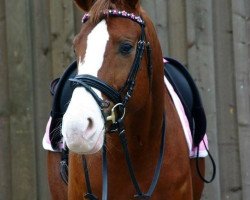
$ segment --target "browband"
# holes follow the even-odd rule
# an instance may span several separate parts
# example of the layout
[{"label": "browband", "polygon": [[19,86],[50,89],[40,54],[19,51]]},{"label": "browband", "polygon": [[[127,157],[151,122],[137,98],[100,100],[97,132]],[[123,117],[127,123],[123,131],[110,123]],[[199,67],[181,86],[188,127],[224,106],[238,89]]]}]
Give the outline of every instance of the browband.
[{"label": "browband", "polygon": [[[145,26],[145,22],[144,21],[140,16],[136,15],[133,13],[129,13],[123,10],[124,11],[121,11],[113,9],[108,9],[110,10],[106,10],[102,12],[103,18],[109,16],[113,16],[127,18],[139,24],[139,25],[144,27]],[[82,19],[82,23],[84,23],[90,18],[90,14],[89,13],[85,13]]]}]

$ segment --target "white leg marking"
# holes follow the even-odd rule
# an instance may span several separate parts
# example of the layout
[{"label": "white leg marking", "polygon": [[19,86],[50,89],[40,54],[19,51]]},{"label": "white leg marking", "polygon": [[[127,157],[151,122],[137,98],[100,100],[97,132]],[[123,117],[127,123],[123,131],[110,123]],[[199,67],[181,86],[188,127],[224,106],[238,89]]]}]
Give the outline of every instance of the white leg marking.
[{"label": "white leg marking", "polygon": [[[63,118],[62,128],[62,132],[64,139],[70,150],[82,154],[87,154],[94,153],[100,150],[103,144],[104,138],[104,120],[101,113],[99,106],[89,92],[86,91],[85,88],[79,87],[74,90],[71,101],[65,114]],[[87,41],[87,47],[85,56],[83,59],[79,58],[78,74],[88,74],[93,76],[97,76],[98,70],[101,68],[103,61],[107,43],[109,39],[109,34],[107,28],[106,20],[102,20],[92,31],[88,36]],[[101,99],[101,94],[99,90],[95,90],[95,91]]]}]

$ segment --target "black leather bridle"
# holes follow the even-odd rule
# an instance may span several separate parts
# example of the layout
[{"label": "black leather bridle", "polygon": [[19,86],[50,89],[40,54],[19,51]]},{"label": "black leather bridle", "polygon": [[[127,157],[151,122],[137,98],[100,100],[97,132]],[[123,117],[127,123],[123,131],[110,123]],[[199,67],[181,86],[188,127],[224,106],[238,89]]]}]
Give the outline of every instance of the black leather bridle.
[{"label": "black leather bridle", "polygon": [[[109,85],[105,82],[91,75],[78,75],[70,79],[73,83],[75,87],[84,87],[93,97],[99,106],[106,124],[108,121],[112,121],[112,126],[113,131],[117,132],[124,152],[129,172],[131,179],[136,191],[136,195],[134,197],[138,199],[149,199],[152,195],[158,181],[163,160],[164,149],[165,145],[165,136],[166,130],[165,117],[165,113],[163,114],[162,123],[162,132],[159,156],[153,179],[149,189],[147,193],[143,193],[140,188],[139,184],[137,180],[134,172],[127,145],[127,141],[125,133],[124,121],[125,109],[128,102],[133,93],[137,75],[140,68],[142,58],[146,47],[147,52],[148,70],[150,75],[152,66],[151,65],[151,50],[149,42],[146,41],[145,28],[145,24],[141,17],[135,15],[124,11],[108,10],[104,14],[109,16],[122,17],[130,19],[136,22],[140,25],[141,29],[141,34],[137,45],[135,57],[130,71],[126,82],[120,91],[118,91]],[[106,137],[104,143],[102,150],[102,171],[103,181],[102,196],[102,200],[108,200],[108,169],[107,165],[106,142]],[[97,200],[98,198],[93,194],[90,181],[86,158],[83,156],[83,162],[87,192],[84,197],[90,200]],[[94,88],[102,92],[115,106],[112,108],[110,117],[103,111],[108,107],[106,101],[101,99],[95,92],[92,88]],[[83,22],[86,22],[88,18],[86,16],[83,20]]]}]

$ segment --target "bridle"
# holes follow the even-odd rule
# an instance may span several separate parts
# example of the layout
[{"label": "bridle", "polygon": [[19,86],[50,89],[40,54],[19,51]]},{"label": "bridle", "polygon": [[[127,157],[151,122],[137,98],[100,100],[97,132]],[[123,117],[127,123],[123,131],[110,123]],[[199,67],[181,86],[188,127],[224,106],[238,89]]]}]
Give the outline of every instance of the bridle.
[{"label": "bridle", "polygon": [[[108,121],[112,121],[112,131],[118,133],[120,141],[121,142],[128,168],[131,179],[136,191],[136,195],[134,197],[138,199],[149,199],[152,195],[158,181],[162,164],[165,144],[165,134],[166,130],[165,117],[165,113],[163,114],[162,123],[162,132],[159,156],[153,179],[149,189],[147,193],[143,193],[136,178],[128,150],[124,124],[125,109],[128,102],[133,93],[138,72],[140,68],[142,58],[146,47],[149,77],[150,78],[152,68],[151,59],[151,52],[150,43],[146,41],[145,28],[145,23],[141,17],[125,11],[109,10],[102,13],[104,18],[108,16],[117,17],[121,17],[129,19],[139,24],[141,28],[141,34],[137,46],[134,60],[126,82],[120,91],[118,91],[103,81],[91,75],[78,75],[70,79],[73,83],[75,87],[84,87],[93,97],[99,106],[106,125]],[[106,139],[105,137],[102,152],[102,173],[103,179],[102,200],[108,200],[108,173],[106,149]],[[96,200],[98,199],[92,192],[86,158],[83,156],[83,163],[85,176],[85,180],[87,189],[87,193],[84,197],[90,200]],[[114,103],[114,107],[111,109],[111,113],[108,117],[104,110],[109,106],[106,101],[101,99],[92,88],[94,88],[100,91],[110,100]],[[89,19],[90,15],[85,14],[82,21],[84,24]]]},{"label": "bridle", "polygon": [[[135,57],[130,71],[127,80],[122,88],[118,91],[109,85],[105,82],[91,75],[78,75],[73,79],[69,79],[74,82],[76,87],[84,87],[93,97],[101,109],[103,117],[107,123],[111,118],[107,119],[107,115],[103,111],[107,106],[106,102],[99,98],[92,88],[92,87],[100,91],[108,97],[114,104],[117,109],[122,111],[123,114],[127,103],[132,95],[134,88],[137,74],[140,68],[140,65],[144,52],[146,46],[148,61],[148,74],[151,74],[152,67],[151,60],[151,52],[150,43],[146,41],[145,30],[145,23],[141,17],[133,14],[127,13],[126,11],[108,10],[103,13],[102,18],[109,16],[121,17],[130,19],[139,24],[141,28],[141,34],[137,45]],[[89,14],[85,14],[82,20],[83,24],[88,20],[90,16]],[[122,98],[124,91],[127,91],[124,97]],[[113,117],[113,123],[115,121]]]}]

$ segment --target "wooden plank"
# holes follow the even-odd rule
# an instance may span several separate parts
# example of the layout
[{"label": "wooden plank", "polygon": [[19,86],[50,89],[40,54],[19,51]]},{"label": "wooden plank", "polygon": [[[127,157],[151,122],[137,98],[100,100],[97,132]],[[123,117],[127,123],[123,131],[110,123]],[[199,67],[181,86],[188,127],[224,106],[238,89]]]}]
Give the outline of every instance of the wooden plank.
[{"label": "wooden plank", "polygon": [[235,83],[237,102],[237,110],[238,124],[239,140],[240,158],[241,166],[242,188],[242,199],[248,199],[250,195],[250,160],[248,151],[250,144],[250,138],[249,134],[250,130],[250,66],[250,21],[249,23],[250,15],[250,0],[240,0],[236,2],[232,1],[233,28],[234,54],[235,76],[236,78]]},{"label": "wooden plank", "polygon": [[0,165],[0,199],[11,199],[11,175],[10,148],[9,125],[9,106],[8,101],[9,103],[8,90],[8,73],[6,45],[6,29],[5,8],[5,4],[4,0],[0,0],[0,77],[1,75],[0,82],[0,139],[0,156],[1,160]]},{"label": "wooden plank", "polygon": [[216,66],[215,68],[216,86],[217,108],[218,136],[220,161],[220,175],[221,197],[223,199],[242,199],[242,192],[240,163],[239,152],[239,144],[237,128],[237,120],[235,92],[234,79],[234,60],[233,62],[234,53],[233,49],[232,13],[231,1],[222,0],[220,1],[213,1],[214,20],[215,52],[215,62]]},{"label": "wooden plank", "polygon": [[168,29],[169,35],[169,55],[183,63],[185,66],[187,63],[187,51],[186,22],[185,1],[181,0],[169,0],[168,3],[168,7],[167,14],[168,12],[168,17],[169,31]]},{"label": "wooden plank", "polygon": [[82,25],[81,21],[84,13],[78,6],[75,5],[77,4],[73,4],[74,14],[74,19],[75,25],[74,23],[75,29],[75,35],[79,33]]},{"label": "wooden plank", "polygon": [[12,199],[37,199],[36,184],[36,167],[34,131],[33,108],[33,99],[32,68],[32,64],[31,60],[32,56],[31,49],[30,17],[29,2],[28,0],[19,1],[11,0],[5,0],[6,8],[6,20],[7,24],[6,28],[7,32],[8,66],[9,88],[10,123],[11,155],[12,185],[11,187]]},{"label": "wooden plank", "polygon": [[148,13],[150,17],[153,22],[156,22],[156,4],[154,0],[153,1],[151,0],[141,0],[141,5],[146,12],[147,10],[147,14]]},{"label": "wooden plank", "polygon": [[164,57],[165,56],[169,55],[169,42],[168,23],[168,17],[167,13],[168,5],[166,0],[158,0],[153,2],[155,2],[155,13],[156,17],[155,22],[154,20],[156,30],[158,35],[163,53]]},{"label": "wooden plank", "polygon": [[169,48],[168,37],[167,18],[167,1],[165,0],[159,0],[155,1],[149,0],[143,0],[141,3],[142,7],[146,10],[154,23],[160,42],[163,53],[163,55],[169,55]]},{"label": "wooden plank", "polygon": [[[248,150],[250,143],[249,133],[250,129],[250,43],[250,0],[228,1],[196,0],[190,1],[172,0],[142,0],[142,4],[149,12],[155,24],[165,54],[176,57],[183,62],[187,63],[199,86],[207,113],[208,119],[208,131],[211,151],[217,161],[218,172],[215,182],[206,186],[203,199],[249,199],[250,187],[249,174],[250,164]],[[50,99],[48,91],[48,83],[52,76],[58,76],[73,59],[72,40],[75,34],[80,29],[82,12],[73,8],[71,1],[25,1],[0,0],[0,120],[0,157],[5,159],[0,164],[0,199],[48,199],[48,190],[46,181],[44,152],[41,147],[41,140],[50,106]],[[185,42],[189,45],[186,54]],[[7,25],[4,19],[7,12]],[[53,37],[48,38],[51,32]],[[219,144],[219,150],[215,147]]]},{"label": "wooden plank", "polygon": [[[209,144],[210,150],[214,158],[218,169],[219,167],[219,162],[217,134],[216,100],[215,77],[214,79],[215,69],[214,51],[213,34],[212,0],[197,0],[191,1],[187,0],[186,3],[187,32],[188,52],[188,67],[197,84],[198,85],[206,112],[207,118],[207,133],[209,140]],[[202,199],[213,199],[220,200],[220,181],[219,170],[217,170],[217,174],[216,178],[213,183],[205,185],[205,191]],[[207,157],[206,162],[206,177],[211,177],[212,171],[212,167],[209,159]]]},{"label": "wooden plank", "polygon": [[51,107],[51,98],[49,90],[49,84],[52,79],[51,74],[51,55],[50,32],[50,26],[49,5],[49,1],[31,1],[32,15],[31,19],[32,27],[32,38],[33,44],[32,48],[33,50],[33,70],[34,102],[34,123],[35,131],[36,163],[37,189],[37,195],[39,199],[49,199],[49,193],[47,177],[47,166],[46,151],[42,147],[42,140],[44,133],[47,120],[48,120]]},{"label": "wooden plank", "polygon": [[75,30],[74,23],[72,23],[74,20],[73,5],[73,1],[63,0],[61,1],[50,1],[50,10],[51,26],[50,26],[52,38],[51,44],[52,50],[52,61],[53,77],[57,77],[61,75],[65,68],[73,61],[74,57],[74,52],[72,46],[72,42],[75,34]]}]

